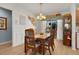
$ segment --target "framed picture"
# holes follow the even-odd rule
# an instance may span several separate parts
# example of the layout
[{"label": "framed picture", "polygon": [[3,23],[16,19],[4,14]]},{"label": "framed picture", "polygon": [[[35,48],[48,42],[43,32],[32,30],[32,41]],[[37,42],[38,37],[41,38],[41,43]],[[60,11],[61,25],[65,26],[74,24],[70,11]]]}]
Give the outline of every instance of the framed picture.
[{"label": "framed picture", "polygon": [[0,30],[6,30],[7,28],[7,18],[3,17],[0,17]]}]

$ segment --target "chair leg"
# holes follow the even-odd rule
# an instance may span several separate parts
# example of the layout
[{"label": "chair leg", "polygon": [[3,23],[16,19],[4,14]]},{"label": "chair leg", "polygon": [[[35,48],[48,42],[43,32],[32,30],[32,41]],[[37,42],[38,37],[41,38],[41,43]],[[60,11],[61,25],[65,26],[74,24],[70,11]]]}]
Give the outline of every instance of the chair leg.
[{"label": "chair leg", "polygon": [[27,48],[25,44],[25,55],[27,55]]},{"label": "chair leg", "polygon": [[36,52],[36,49],[34,48],[33,47],[32,52],[35,56]]},{"label": "chair leg", "polygon": [[43,49],[43,55],[45,55],[45,51]]},{"label": "chair leg", "polygon": [[26,50],[25,55],[27,55],[27,51]]},{"label": "chair leg", "polygon": [[27,54],[27,50],[26,43],[24,44],[24,48],[25,56]]},{"label": "chair leg", "polygon": [[45,54],[45,47],[46,46],[42,45],[42,48],[43,52],[42,50],[44,56]]},{"label": "chair leg", "polygon": [[38,48],[38,51],[41,55],[42,53],[42,47],[40,45]]},{"label": "chair leg", "polygon": [[25,49],[25,55],[27,55],[27,49]]},{"label": "chair leg", "polygon": [[26,56],[27,54],[27,49],[26,38],[25,39],[24,43],[25,41],[24,46],[24,50]]},{"label": "chair leg", "polygon": [[51,56],[51,54],[50,47],[48,47],[48,49]]},{"label": "chair leg", "polygon": [[54,51],[53,45],[51,45],[52,51]]}]

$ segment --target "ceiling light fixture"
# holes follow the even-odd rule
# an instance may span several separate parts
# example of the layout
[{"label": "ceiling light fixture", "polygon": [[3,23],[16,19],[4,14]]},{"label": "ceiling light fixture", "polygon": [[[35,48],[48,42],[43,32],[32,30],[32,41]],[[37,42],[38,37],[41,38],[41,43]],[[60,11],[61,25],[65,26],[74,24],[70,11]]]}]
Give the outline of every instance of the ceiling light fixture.
[{"label": "ceiling light fixture", "polygon": [[40,3],[40,12],[38,16],[37,15],[37,19],[41,20],[45,20],[46,18],[47,17],[42,14],[42,3]]}]

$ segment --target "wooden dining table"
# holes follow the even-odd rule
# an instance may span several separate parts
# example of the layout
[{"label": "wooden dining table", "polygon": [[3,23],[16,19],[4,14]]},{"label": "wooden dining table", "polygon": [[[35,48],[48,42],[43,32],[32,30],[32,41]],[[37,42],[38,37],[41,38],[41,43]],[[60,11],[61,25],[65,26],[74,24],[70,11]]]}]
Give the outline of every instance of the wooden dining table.
[{"label": "wooden dining table", "polygon": [[39,38],[44,39],[50,35],[44,34],[40,35],[42,34],[35,34],[35,38]]},{"label": "wooden dining table", "polygon": [[44,45],[45,39],[49,36],[51,35],[49,33],[45,33],[45,34],[40,35],[42,34],[35,34],[35,39],[39,39],[41,42],[41,44],[40,48],[41,46],[41,51],[39,51],[43,53],[43,56],[45,52],[44,47]]}]

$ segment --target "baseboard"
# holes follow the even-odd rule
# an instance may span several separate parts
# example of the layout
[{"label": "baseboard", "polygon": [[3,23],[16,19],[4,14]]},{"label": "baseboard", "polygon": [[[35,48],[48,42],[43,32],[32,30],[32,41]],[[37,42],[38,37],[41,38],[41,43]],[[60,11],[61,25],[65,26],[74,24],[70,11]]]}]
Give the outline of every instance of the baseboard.
[{"label": "baseboard", "polygon": [[7,44],[7,43],[11,43],[11,41],[8,41],[0,43],[0,45]]},{"label": "baseboard", "polygon": [[72,50],[76,51],[76,48],[72,48]]},{"label": "baseboard", "polygon": [[12,47],[14,47],[24,44],[24,40],[23,42],[15,43],[13,43]]}]

